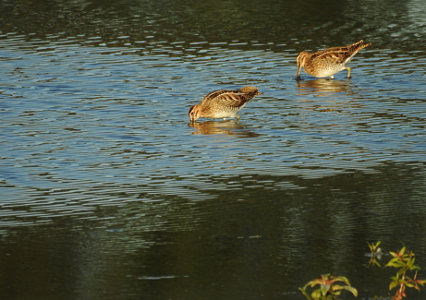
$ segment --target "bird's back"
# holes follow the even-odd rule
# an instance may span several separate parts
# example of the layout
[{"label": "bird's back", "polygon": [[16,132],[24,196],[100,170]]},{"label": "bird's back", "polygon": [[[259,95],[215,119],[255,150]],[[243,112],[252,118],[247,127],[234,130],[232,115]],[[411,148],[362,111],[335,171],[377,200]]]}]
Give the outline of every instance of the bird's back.
[{"label": "bird's back", "polygon": [[329,61],[335,64],[345,64],[355,55],[361,50],[366,47],[370,45],[370,43],[364,43],[362,39],[360,41],[347,46],[339,47],[334,47],[323,50],[316,52],[311,55],[311,61]]},{"label": "bird's back", "polygon": [[254,97],[254,95],[251,96],[249,93],[245,93],[238,90],[217,90],[219,91],[214,91],[205,96],[201,102],[201,105],[206,106],[217,108],[227,108],[236,109],[242,106],[248,101]]}]

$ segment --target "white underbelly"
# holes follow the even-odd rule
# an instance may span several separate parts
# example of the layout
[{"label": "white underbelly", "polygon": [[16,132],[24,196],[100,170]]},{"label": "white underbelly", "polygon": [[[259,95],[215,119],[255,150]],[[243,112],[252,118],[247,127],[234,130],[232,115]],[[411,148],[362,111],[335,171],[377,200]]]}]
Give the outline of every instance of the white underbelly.
[{"label": "white underbelly", "polygon": [[320,77],[328,77],[332,76],[341,71],[344,70],[344,66],[342,64],[341,66],[337,66],[332,68],[328,68],[317,71],[317,73],[313,76]]},{"label": "white underbelly", "polygon": [[239,110],[241,110],[246,104],[245,102],[243,105],[237,108],[229,108],[229,107],[222,110],[219,110],[214,113],[214,118],[235,118]]}]

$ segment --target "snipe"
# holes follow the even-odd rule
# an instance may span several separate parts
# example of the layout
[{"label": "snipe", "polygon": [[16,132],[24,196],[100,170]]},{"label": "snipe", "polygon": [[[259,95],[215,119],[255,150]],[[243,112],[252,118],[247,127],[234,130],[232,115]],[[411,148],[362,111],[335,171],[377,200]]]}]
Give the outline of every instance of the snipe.
[{"label": "snipe", "polygon": [[258,95],[261,95],[257,87],[251,86],[247,86],[237,90],[220,90],[214,91],[206,95],[199,104],[191,106],[188,113],[191,122],[195,122],[199,118],[223,118],[223,119],[236,117],[238,121],[240,117],[236,113],[243,108],[249,100]]},{"label": "snipe", "polygon": [[356,54],[364,48],[370,46],[370,43],[364,43],[363,40],[344,47],[335,47],[312,53],[305,51],[301,52],[297,57],[297,72],[296,77],[300,79],[300,73],[302,66],[306,73],[319,78],[326,77],[334,78],[335,74],[345,69],[348,71],[347,78],[350,79],[351,68],[345,66]]}]

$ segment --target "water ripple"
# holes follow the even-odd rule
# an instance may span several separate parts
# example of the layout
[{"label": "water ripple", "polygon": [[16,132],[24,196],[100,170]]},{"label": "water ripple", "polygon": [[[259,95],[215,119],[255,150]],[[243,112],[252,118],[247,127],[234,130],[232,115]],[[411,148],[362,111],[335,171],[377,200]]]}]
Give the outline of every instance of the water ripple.
[{"label": "water ripple", "polygon": [[[424,70],[426,63],[423,50],[407,45],[408,51],[381,45],[359,54],[352,62],[353,78],[348,82],[342,72],[333,80],[312,78],[304,74],[302,81],[295,81],[295,60],[301,41],[290,37],[286,41],[270,43],[265,40],[241,37],[218,41],[213,38],[185,40],[180,36],[172,39],[147,32],[143,37],[124,31],[108,37],[97,32],[84,34],[50,33],[43,36],[10,32],[0,36],[0,58],[3,74],[0,78],[0,138],[1,185],[3,198],[0,208],[1,225],[6,228],[51,222],[58,217],[71,217],[99,221],[99,208],[118,207],[135,202],[139,204],[178,199],[196,203],[221,197],[216,192],[298,190],[307,188],[296,179],[319,179],[357,171],[374,172],[381,165],[399,163],[420,167],[425,160],[425,99]],[[187,109],[212,89],[233,88],[249,84],[258,86],[264,95],[251,101],[242,112],[240,121],[202,120],[194,124],[188,124]],[[169,19],[151,20],[145,16],[133,16],[132,20],[147,22],[151,26]],[[307,37],[303,48],[309,49],[323,47]],[[314,30],[333,30],[335,23],[329,22]],[[278,180],[260,180],[256,176],[283,176]],[[354,23],[335,28],[353,31]],[[394,30],[396,26],[386,26],[383,30]],[[165,223],[160,219],[156,220],[161,228]]]}]

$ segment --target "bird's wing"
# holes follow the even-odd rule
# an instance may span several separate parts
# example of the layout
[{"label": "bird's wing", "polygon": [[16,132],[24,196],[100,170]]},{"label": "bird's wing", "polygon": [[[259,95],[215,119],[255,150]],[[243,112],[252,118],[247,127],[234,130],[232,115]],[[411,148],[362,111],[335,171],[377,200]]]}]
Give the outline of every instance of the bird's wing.
[{"label": "bird's wing", "polygon": [[210,93],[204,97],[201,103],[205,105],[213,104],[214,101],[214,105],[218,105],[226,107],[238,107],[242,105],[248,101],[249,100],[246,94],[244,93],[232,90],[218,90],[220,91],[215,91]]},{"label": "bird's wing", "polygon": [[348,62],[355,55],[361,50],[366,47],[370,45],[370,43],[364,43],[362,39],[360,41],[347,46],[339,47],[334,47],[330,48],[317,52],[312,55],[312,59],[331,60],[335,63],[344,64]]},{"label": "bird's wing", "polygon": [[342,64],[347,62],[354,54],[349,47],[334,47],[321,51],[317,52],[312,55],[312,59],[329,60],[330,60],[335,63]]}]

